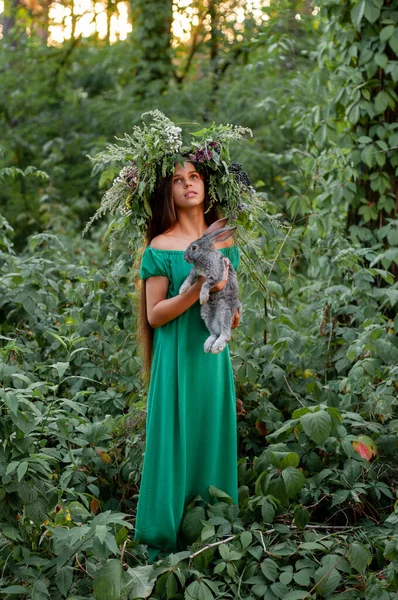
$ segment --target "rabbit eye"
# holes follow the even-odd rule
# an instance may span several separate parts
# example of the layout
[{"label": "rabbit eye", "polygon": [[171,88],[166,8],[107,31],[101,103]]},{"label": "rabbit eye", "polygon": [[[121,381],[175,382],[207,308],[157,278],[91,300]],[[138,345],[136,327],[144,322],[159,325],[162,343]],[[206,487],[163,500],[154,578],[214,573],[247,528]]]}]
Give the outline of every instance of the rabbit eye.
[{"label": "rabbit eye", "polygon": [[192,245],[192,250],[197,250],[198,248],[197,244],[196,246],[195,244],[193,247]]}]

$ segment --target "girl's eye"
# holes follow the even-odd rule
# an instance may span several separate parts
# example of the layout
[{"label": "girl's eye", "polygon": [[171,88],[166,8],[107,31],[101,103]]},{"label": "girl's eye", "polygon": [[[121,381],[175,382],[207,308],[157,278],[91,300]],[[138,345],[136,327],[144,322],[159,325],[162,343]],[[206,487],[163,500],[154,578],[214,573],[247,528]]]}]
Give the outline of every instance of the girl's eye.
[{"label": "girl's eye", "polygon": [[175,180],[174,178],[174,183],[180,183],[182,181],[181,178],[176,178]]},{"label": "girl's eye", "polygon": [[198,175],[197,174],[193,174],[192,173],[191,178],[197,179]]}]

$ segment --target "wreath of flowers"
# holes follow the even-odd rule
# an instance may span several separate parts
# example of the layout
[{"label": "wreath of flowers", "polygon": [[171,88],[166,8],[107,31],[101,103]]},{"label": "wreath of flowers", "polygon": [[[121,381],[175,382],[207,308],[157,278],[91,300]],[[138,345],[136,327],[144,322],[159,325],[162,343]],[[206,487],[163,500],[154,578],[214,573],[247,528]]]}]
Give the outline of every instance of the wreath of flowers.
[{"label": "wreath of flowers", "polygon": [[[208,182],[208,189],[210,204],[217,203],[221,213],[236,222],[239,230],[250,228],[251,215],[261,208],[262,202],[252,186],[249,178],[239,163],[230,161],[229,146],[232,141],[241,140],[246,134],[253,135],[250,129],[229,124],[211,126],[192,133],[190,143],[183,145],[182,130],[158,109],[141,114],[142,126],[134,126],[131,134],[125,133],[123,138],[117,138],[123,145],[111,144],[102,152],[93,157],[87,155],[95,164],[93,173],[103,169],[102,165],[120,163],[124,164],[111,186],[103,195],[100,207],[87,223],[83,232],[83,236],[95,221],[107,213],[114,215],[114,219],[111,224],[112,234],[110,248],[112,253],[112,241],[116,234],[129,230],[130,244],[134,244],[134,239],[142,240],[146,230],[148,220],[151,216],[150,201],[159,179],[173,174],[176,162],[182,164],[187,160],[191,161],[199,172],[203,173]],[[149,124],[144,121],[144,117],[152,117]]]}]

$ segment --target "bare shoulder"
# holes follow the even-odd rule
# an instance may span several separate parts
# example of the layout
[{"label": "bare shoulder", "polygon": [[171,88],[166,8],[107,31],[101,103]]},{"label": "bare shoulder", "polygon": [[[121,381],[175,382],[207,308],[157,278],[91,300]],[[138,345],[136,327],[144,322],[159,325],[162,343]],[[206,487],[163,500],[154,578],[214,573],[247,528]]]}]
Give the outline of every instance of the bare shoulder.
[{"label": "bare shoulder", "polygon": [[216,244],[216,248],[219,249],[234,246],[234,241],[232,238],[228,238],[228,239],[221,243],[220,244]]},{"label": "bare shoulder", "polygon": [[[185,250],[187,245],[190,243],[185,240],[171,236],[165,234],[161,234],[153,238],[150,243],[150,247],[161,250]],[[234,242],[233,238],[228,238],[228,239],[214,246],[218,249],[234,246]]]},{"label": "bare shoulder", "polygon": [[164,234],[160,234],[152,239],[150,243],[150,246],[155,249],[166,250],[170,250],[175,249],[173,246],[173,242],[169,237]]}]

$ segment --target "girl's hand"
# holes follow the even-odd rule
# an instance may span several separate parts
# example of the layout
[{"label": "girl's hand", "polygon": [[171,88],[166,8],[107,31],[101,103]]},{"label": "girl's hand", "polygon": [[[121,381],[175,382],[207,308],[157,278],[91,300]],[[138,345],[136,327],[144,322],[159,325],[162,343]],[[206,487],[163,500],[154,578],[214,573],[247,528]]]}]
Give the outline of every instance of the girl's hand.
[{"label": "girl's hand", "polygon": [[236,309],[235,312],[233,319],[231,329],[238,327],[240,320],[240,315],[238,309]]},{"label": "girl's hand", "polygon": [[226,274],[225,279],[217,283],[214,287],[210,289],[210,292],[217,292],[222,290],[226,284],[228,279],[229,269],[229,264],[228,260],[224,257],[224,264],[226,268]]},{"label": "girl's hand", "polygon": [[[226,269],[226,277],[222,281],[218,282],[215,286],[210,289],[210,292],[218,292],[222,290],[226,284],[228,279],[229,269],[229,264],[228,260],[224,257],[224,262]],[[201,276],[199,276],[196,282],[200,289],[205,280],[205,277]]]}]

